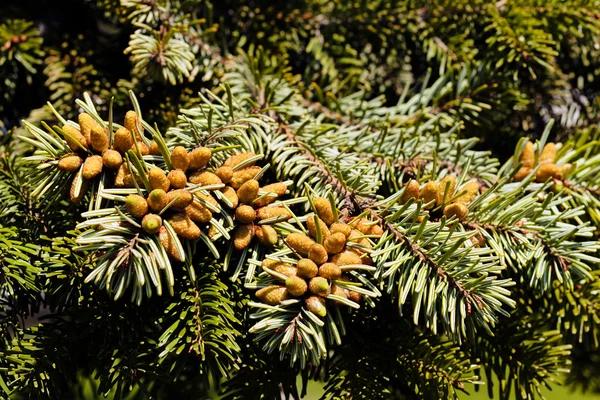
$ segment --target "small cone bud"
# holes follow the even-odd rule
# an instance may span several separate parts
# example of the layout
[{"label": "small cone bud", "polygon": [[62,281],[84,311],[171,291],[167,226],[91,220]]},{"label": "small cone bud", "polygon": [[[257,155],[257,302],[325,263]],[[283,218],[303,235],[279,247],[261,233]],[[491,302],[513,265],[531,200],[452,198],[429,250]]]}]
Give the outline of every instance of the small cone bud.
[{"label": "small cone bud", "polygon": [[266,304],[274,306],[279,304],[283,301],[288,299],[289,295],[288,291],[285,287],[281,286],[270,286],[261,289],[256,292],[257,298],[262,302]]},{"label": "small cone bud", "polygon": [[331,280],[335,280],[340,279],[342,272],[341,268],[336,264],[334,263],[325,263],[319,267],[319,270],[318,275],[321,277]]},{"label": "small cone bud", "polygon": [[370,231],[369,234],[371,235],[382,236],[384,232],[384,231],[381,226],[380,226],[376,224],[372,226]]},{"label": "small cone bud", "polygon": [[181,189],[186,187],[187,183],[187,179],[185,173],[181,170],[178,169],[170,171],[167,177],[170,183],[170,186],[175,189]]},{"label": "small cone bud", "polygon": [[246,182],[255,178],[256,174],[260,172],[261,168],[257,166],[252,167],[248,167],[234,172],[232,176],[230,183],[229,181],[230,186],[237,190]]},{"label": "small cone bud", "polygon": [[309,288],[310,292],[316,295],[325,297],[330,294],[330,287],[329,283],[327,279],[322,277],[315,277],[310,280],[309,284]]},{"label": "small cone bud", "polygon": [[207,235],[211,239],[216,236],[219,232],[215,226],[211,224],[209,227]]},{"label": "small cone bud", "polygon": [[233,209],[237,208],[239,203],[239,199],[238,199],[236,191],[232,187],[228,186],[225,187],[221,189],[221,191],[226,198],[231,202],[232,206]]},{"label": "small cone bud", "polygon": [[347,239],[349,237],[352,230],[351,226],[344,223],[336,222],[330,226],[330,234],[339,233],[337,232],[344,234]]},{"label": "small cone bud", "polygon": [[310,296],[305,302],[308,310],[314,314],[322,318],[326,316],[327,312],[325,301],[323,298],[315,296]]},{"label": "small cone bud", "polygon": [[441,180],[439,186],[439,190],[438,205],[445,204],[451,200],[455,192],[456,180],[454,176],[448,175]]},{"label": "small cone bud", "polygon": [[148,214],[146,215],[145,215],[142,221],[142,227],[146,232],[150,234],[154,234],[158,233],[159,230],[162,225],[162,218],[159,216],[155,214]]},{"label": "small cone bud", "polygon": [[121,127],[115,132],[113,140],[113,148],[122,154],[125,154],[132,147],[133,143],[133,139],[129,130],[123,127]]},{"label": "small cone bud", "polygon": [[372,222],[365,218],[356,218],[351,221],[350,221],[349,225],[353,227],[359,231],[363,234],[369,234],[373,225]]},{"label": "small cone bud", "polygon": [[322,197],[316,197],[313,201],[315,207],[318,215],[328,226],[335,222],[334,218],[334,214],[332,209],[331,204],[328,200]]},{"label": "small cone bud", "polygon": [[161,189],[166,192],[170,189],[170,181],[165,174],[163,170],[157,167],[152,167],[149,171],[147,175],[150,185],[153,190],[157,189]]},{"label": "small cone bud", "polygon": [[343,250],[346,243],[346,237],[342,232],[338,232],[331,235],[325,240],[324,245],[325,250],[330,254],[337,254]]},{"label": "small cone bud", "polygon": [[533,168],[533,162],[534,164],[535,154],[534,147],[532,142],[528,141],[520,158],[521,163],[522,161],[523,167]]},{"label": "small cone bud", "polygon": [[[64,125],[62,129],[66,133],[71,136],[64,135],[65,140],[70,148],[74,151],[79,151],[83,149],[81,148],[87,149],[87,142],[86,138],[82,135],[80,131],[74,127],[69,125]],[[80,144],[82,147],[81,147],[77,144]]]},{"label": "small cone bud", "polygon": [[104,152],[102,156],[103,164],[106,167],[112,170],[116,170],[120,167],[123,161],[121,154],[115,150],[108,149]]},{"label": "small cone bud", "polygon": [[80,126],[80,130],[83,136],[85,137],[88,147],[91,145],[91,132],[94,127],[99,126],[97,122],[89,114],[85,113],[80,113],[78,116],[78,122]]},{"label": "small cone bud", "polygon": [[313,239],[317,240],[317,223],[319,223],[320,228],[322,241],[326,240],[326,238],[330,236],[330,232],[325,222],[318,217],[313,215],[312,215],[307,218],[307,227],[310,235]]},{"label": "small cone bud", "polygon": [[[238,154],[230,156],[225,162],[223,165],[226,166],[234,167],[246,160],[255,156],[256,154],[251,152],[247,152],[247,153]],[[249,167],[253,165],[253,163],[250,164],[246,166]]]},{"label": "small cone bud", "polygon": [[524,166],[520,168],[515,175],[514,178],[515,181],[521,181],[525,179],[531,172],[532,171],[531,167],[526,167]]},{"label": "small cone bud", "polygon": [[339,266],[349,265],[356,264],[363,264],[361,257],[355,253],[348,250],[346,250],[331,257],[331,262],[336,264]]},{"label": "small cone bud", "polygon": [[360,293],[353,291],[348,291],[347,298],[348,296],[348,299],[356,303],[360,303],[362,298],[362,296]]},{"label": "small cone bud", "polygon": [[[287,187],[284,183],[276,183],[268,185],[261,188],[261,192],[270,193],[271,196],[266,196],[257,200],[254,204],[257,207],[263,207],[274,202],[279,197],[285,194]],[[274,194],[277,196],[272,196]]]},{"label": "small cone bud", "polygon": [[312,260],[318,265],[322,264],[326,262],[328,258],[328,255],[326,250],[323,245],[316,243],[310,247],[308,254],[308,257]]},{"label": "small cone bud", "polygon": [[297,272],[298,276],[307,279],[315,278],[318,274],[318,267],[313,260],[307,258],[303,258],[298,261],[297,266]]},{"label": "small cone bud", "polygon": [[547,143],[542,150],[539,160],[540,165],[548,163],[554,163],[555,157],[556,159],[556,154],[557,152],[555,143]]},{"label": "small cone bud", "polygon": [[95,125],[91,131],[90,142],[92,149],[99,153],[103,153],[105,151],[109,148],[110,139],[107,131],[99,125]]},{"label": "small cone bud", "polygon": [[124,187],[125,185],[124,179],[129,173],[128,169],[127,164],[123,163],[119,168],[115,177],[115,182],[114,182],[116,187]]},{"label": "small cone bud", "polygon": [[235,216],[237,221],[242,224],[248,224],[254,221],[256,214],[255,210],[251,206],[245,205],[240,205],[236,210]]},{"label": "small cone bud", "polygon": [[178,146],[173,149],[171,156],[171,162],[174,169],[180,169],[185,172],[189,166],[189,157],[186,149],[182,146]]},{"label": "small cone bud", "polygon": [[423,199],[424,205],[433,201],[434,202],[424,207],[426,209],[430,209],[436,206],[438,195],[438,191],[439,187],[437,182],[433,181],[430,181],[420,190],[419,195],[419,199]]},{"label": "small cone bud", "polygon": [[257,210],[257,216],[260,221],[261,220],[278,217],[282,217],[282,220],[287,220],[292,217],[289,211],[283,207],[272,206],[270,207],[263,207]]},{"label": "small cone bud", "polygon": [[60,158],[58,164],[58,168],[63,171],[71,172],[76,171],[80,168],[83,162],[82,158],[74,153],[70,153]]},{"label": "small cone bud", "polygon": [[189,169],[195,171],[204,168],[209,162],[212,155],[212,150],[206,147],[200,147],[193,150],[188,154],[189,164]]},{"label": "small cone bud", "polygon": [[126,113],[124,121],[124,127],[130,131],[135,133],[136,141],[140,141],[142,140],[141,136],[143,128],[139,117],[135,111],[131,110]]},{"label": "small cone bud", "polygon": [[446,218],[450,218],[454,216],[456,216],[459,220],[463,220],[467,215],[468,214],[468,210],[467,206],[461,203],[452,203],[445,207],[443,212],[446,217]]},{"label": "small cone bud", "polygon": [[125,204],[126,209],[129,213],[135,217],[140,218],[148,213],[148,204],[145,198],[141,196],[132,194],[127,196]]},{"label": "small cone bud", "polygon": [[177,261],[181,261],[181,259],[174,243],[166,228],[164,226],[160,226],[158,233],[159,241],[169,256]]},{"label": "small cone bud", "polygon": [[452,202],[469,205],[472,201],[477,195],[479,191],[479,184],[474,181],[470,181],[463,186],[458,192],[459,193],[466,192]]},{"label": "small cone bud", "polygon": [[229,183],[231,180],[233,176],[233,170],[231,167],[223,166],[218,168],[215,172],[215,173],[223,183]]},{"label": "small cone bud", "polygon": [[84,162],[82,169],[82,174],[85,179],[92,179],[98,175],[102,172],[103,162],[102,157],[97,155],[88,157]]},{"label": "small cone bud", "polygon": [[156,141],[152,141],[148,147],[150,156],[151,155],[162,156],[162,154],[158,145]]},{"label": "small cone bud", "polygon": [[151,210],[158,212],[162,210],[169,202],[167,193],[161,189],[154,189],[148,196],[147,202]]},{"label": "small cone bud", "polygon": [[411,198],[415,198],[415,200],[418,200],[419,196],[419,184],[417,180],[411,179],[407,185],[403,194],[401,198],[401,203],[404,204],[408,202]]},{"label": "small cone bud", "polygon": [[290,264],[275,260],[265,259],[260,266],[266,267],[274,271],[282,274],[286,276],[297,276],[297,269]]},{"label": "small cone bud", "polygon": [[140,158],[143,156],[148,155],[150,154],[149,147],[144,143],[140,141],[141,142],[136,142],[131,146],[130,150],[131,150]]},{"label": "small cone bud", "polygon": [[234,235],[234,248],[239,251],[245,249],[250,243],[252,239],[254,234],[254,230],[252,225],[241,225],[236,228]]},{"label": "small cone bud", "polygon": [[302,256],[306,257],[311,247],[315,242],[309,237],[301,233],[294,232],[287,235],[286,240],[287,244],[298,253]]},{"label": "small cone bud", "polygon": [[278,239],[278,234],[276,230],[272,226],[266,225],[259,226],[255,226],[255,234],[260,244],[267,247],[272,247],[277,243]]},{"label": "small cone bud", "polygon": [[308,286],[305,280],[299,277],[295,276],[291,276],[286,279],[285,284],[288,291],[293,297],[298,297],[303,295],[307,292]]},{"label": "small cone bud", "polygon": [[211,172],[205,171],[192,173],[189,178],[189,182],[193,184],[198,184],[202,186],[206,186],[210,185],[221,184],[222,182],[218,176]]},{"label": "small cone bud", "polygon": [[202,223],[207,223],[211,220],[212,216],[212,212],[208,208],[198,201],[194,200],[192,203],[185,208],[185,212],[192,221]]},{"label": "small cone bud", "polygon": [[168,220],[174,230],[180,238],[191,240],[195,240],[199,238],[201,234],[199,227],[184,213],[176,213],[171,216]]},{"label": "small cone bud", "polygon": [[183,210],[192,203],[193,199],[192,194],[188,191],[181,189],[173,190],[167,193],[168,202],[174,201],[170,207],[177,210]]},{"label": "small cone bud", "polygon": [[240,202],[246,204],[251,204],[256,199],[259,189],[259,185],[258,181],[252,179],[244,183],[237,191],[237,195]]},{"label": "small cone bud", "polygon": [[79,203],[84,198],[86,194],[89,189],[89,181],[85,179],[82,180],[81,189],[80,187],[79,193],[76,193],[76,187],[77,179],[73,179],[72,184],[70,190],[70,198],[71,202],[75,203]]},{"label": "small cone bud", "polygon": [[546,182],[547,180],[552,178],[559,173],[559,168],[553,163],[547,163],[539,166],[538,170],[537,170],[535,175],[536,179],[536,182]]}]

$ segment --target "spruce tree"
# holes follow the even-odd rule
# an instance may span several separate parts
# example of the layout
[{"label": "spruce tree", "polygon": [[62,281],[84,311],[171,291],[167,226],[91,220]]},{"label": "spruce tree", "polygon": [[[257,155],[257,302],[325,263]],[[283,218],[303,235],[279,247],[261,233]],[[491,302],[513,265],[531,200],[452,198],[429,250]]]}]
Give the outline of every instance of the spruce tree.
[{"label": "spruce tree", "polygon": [[24,0],[4,6],[0,25],[0,398],[146,398],[301,399],[312,381],[323,387],[322,398],[421,399],[455,398],[462,392],[485,391],[493,398],[541,398],[543,389],[565,381],[590,392],[599,392],[600,343],[600,133],[598,129],[597,74],[600,37],[599,1],[344,1],[294,0],[280,4],[259,0],[211,2],[207,0]]}]

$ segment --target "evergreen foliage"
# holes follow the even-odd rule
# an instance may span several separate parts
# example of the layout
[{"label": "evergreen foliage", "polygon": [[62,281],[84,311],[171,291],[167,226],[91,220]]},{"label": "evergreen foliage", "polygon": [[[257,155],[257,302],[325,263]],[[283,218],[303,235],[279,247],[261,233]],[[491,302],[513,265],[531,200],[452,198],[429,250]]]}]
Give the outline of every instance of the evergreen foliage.
[{"label": "evergreen foliage", "polygon": [[456,398],[461,391],[484,390],[492,397],[533,399],[562,379],[591,392],[599,392],[600,298],[600,136],[596,95],[600,36],[599,1],[350,1],[294,0],[278,5],[260,0],[210,2],[206,0],[25,0],[5,7],[0,24],[0,398],[82,398],[91,394],[113,398],[302,398],[310,381],[322,382],[325,398]]}]

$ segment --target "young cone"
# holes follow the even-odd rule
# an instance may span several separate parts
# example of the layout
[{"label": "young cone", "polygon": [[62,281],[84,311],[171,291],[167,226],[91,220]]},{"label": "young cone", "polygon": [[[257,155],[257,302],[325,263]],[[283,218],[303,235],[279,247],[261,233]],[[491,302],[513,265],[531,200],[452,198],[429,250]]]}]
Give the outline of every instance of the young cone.
[{"label": "young cone", "polygon": [[133,143],[133,139],[129,130],[125,127],[121,127],[115,132],[113,140],[113,148],[122,154],[125,154],[132,147]]},{"label": "young cone", "polygon": [[232,176],[230,183],[229,181],[230,186],[237,190],[245,183],[250,180],[254,178],[258,172],[260,172],[261,168],[257,166],[252,167],[248,167],[234,172]]},{"label": "young cone", "polygon": [[270,247],[274,246],[278,240],[278,235],[276,230],[272,226],[266,225],[259,226],[255,226],[255,234],[258,240],[263,246]]},{"label": "young cone", "polygon": [[162,218],[159,216],[155,214],[148,214],[143,217],[142,223],[142,227],[146,232],[150,234],[157,234],[162,225]]},{"label": "young cone", "polygon": [[58,168],[63,171],[69,172],[73,172],[79,169],[83,162],[82,158],[77,155],[78,154],[73,153],[69,153],[61,158],[58,163]]},{"label": "young cone", "polygon": [[325,297],[330,294],[330,286],[328,280],[322,277],[316,277],[311,279],[308,286],[311,293],[316,294],[314,295]]},{"label": "young cone", "polygon": [[193,199],[192,194],[188,191],[181,189],[173,190],[167,193],[167,198],[169,203],[173,201],[171,205],[172,208],[178,210],[183,210],[192,203]]},{"label": "young cone", "polygon": [[270,286],[261,289],[256,292],[257,298],[262,302],[266,304],[274,306],[279,304],[283,301],[288,299],[289,295],[288,291],[285,287],[281,286]]},{"label": "young cone", "polygon": [[200,172],[196,172],[189,176],[189,182],[193,184],[197,184],[201,186],[206,186],[210,185],[221,184],[222,182],[218,176],[211,172],[205,171]]},{"label": "young cone", "polygon": [[174,169],[179,169],[185,172],[189,166],[189,159],[187,151],[183,146],[177,146],[172,150],[171,157],[171,162]]},{"label": "young cone", "polygon": [[342,272],[341,268],[336,264],[334,263],[325,263],[319,267],[319,270],[318,275],[321,277],[331,280],[335,280],[340,279]]},{"label": "young cone", "polygon": [[297,270],[298,276],[307,279],[315,278],[318,274],[318,266],[311,260],[307,258],[303,258],[298,261],[297,266]]},{"label": "young cone", "polygon": [[316,243],[309,248],[308,255],[309,259],[313,260],[318,265],[322,264],[326,262],[328,258],[328,254],[324,246],[320,244]]},{"label": "young cone", "polygon": [[185,208],[185,212],[192,221],[202,223],[207,223],[211,220],[212,216],[212,212],[206,207],[198,201],[194,200],[192,203]]},{"label": "young cone", "polygon": [[148,204],[145,198],[141,196],[132,194],[127,196],[125,204],[126,209],[129,213],[135,217],[140,218],[148,213]]},{"label": "young cone", "polygon": [[168,220],[174,230],[180,238],[191,240],[195,240],[199,238],[201,234],[199,227],[184,213],[176,213],[171,216]]},{"label": "young cone", "polygon": [[298,297],[303,295],[306,293],[308,286],[305,280],[299,277],[295,276],[290,276],[285,280],[285,285],[289,293],[294,297]]},{"label": "young cone", "polygon": [[244,183],[237,191],[237,195],[241,203],[248,204],[252,204],[253,200],[255,200],[257,196],[259,188],[259,185],[257,181],[252,179]]},{"label": "young cone", "polygon": [[236,228],[234,235],[234,248],[239,251],[245,249],[250,243],[252,239],[254,234],[254,230],[252,225],[241,225]]},{"label": "young cone", "polygon": [[187,179],[185,173],[181,170],[177,169],[175,170],[171,170],[168,175],[167,177],[170,183],[170,186],[175,189],[181,189],[186,187],[187,183]]},{"label": "young cone", "polygon": [[401,203],[404,204],[408,202],[411,198],[418,200],[419,196],[419,184],[417,180],[411,179],[406,186],[406,187],[401,198]]},{"label": "young cone", "polygon": [[157,167],[152,167],[147,174],[148,180],[152,189],[161,189],[166,192],[169,190],[171,184],[164,171]]},{"label": "young cone", "polygon": [[324,221],[328,226],[335,222],[334,218],[334,214],[332,209],[331,204],[328,200],[322,197],[316,197],[313,201],[318,215],[320,219]]},{"label": "young cone", "polygon": [[228,186],[225,187],[221,189],[221,193],[227,198],[232,205],[231,209],[234,209],[238,207],[239,201],[236,191],[232,187]]},{"label": "young cone", "polygon": [[123,159],[120,153],[115,150],[108,149],[102,154],[103,165],[112,170],[116,170],[120,168],[121,164],[123,163]]},{"label": "young cone", "polygon": [[159,228],[158,235],[159,241],[169,256],[178,261],[182,261],[177,250],[174,242],[168,232],[164,225]]},{"label": "young cone", "polygon": [[89,157],[84,161],[82,169],[82,174],[85,179],[92,179],[101,173],[103,165],[103,160],[101,156],[98,155],[94,155]]},{"label": "young cone", "polygon": [[151,210],[158,212],[162,210],[167,205],[169,201],[167,193],[161,189],[156,189],[149,193],[147,202]]},{"label": "young cone", "polygon": [[315,296],[310,296],[305,302],[308,310],[314,314],[322,318],[326,316],[327,312],[325,301],[323,298]]},{"label": "young cone", "polygon": [[69,125],[64,125],[62,129],[65,133],[70,136],[65,135],[64,138],[70,148],[74,151],[80,151],[84,149],[88,148],[87,141],[80,131],[74,127]]},{"label": "young cone", "polygon": [[304,257],[307,256],[311,246],[316,243],[309,237],[301,233],[294,232],[287,235],[286,240],[287,244],[299,254]]},{"label": "young cone", "polygon": [[311,237],[316,240],[317,238],[317,222],[320,228],[321,234],[321,242],[327,239],[330,235],[330,231],[325,222],[315,215],[312,215],[307,218],[307,228]]},{"label": "young cone", "polygon": [[95,125],[91,131],[90,142],[92,149],[99,153],[102,153],[108,149],[110,140],[108,132],[104,130],[100,125]]},{"label": "young cone", "polygon": [[223,183],[229,183],[231,180],[233,176],[233,170],[231,167],[223,166],[215,170],[215,174],[222,182]]},{"label": "young cone", "polygon": [[248,224],[254,221],[256,214],[255,210],[251,206],[245,205],[240,205],[236,210],[235,216],[237,221],[241,223],[242,224]]},{"label": "young cone", "polygon": [[208,163],[212,155],[212,150],[206,147],[200,147],[191,151],[188,155],[189,165],[189,169],[195,171],[204,168]]}]

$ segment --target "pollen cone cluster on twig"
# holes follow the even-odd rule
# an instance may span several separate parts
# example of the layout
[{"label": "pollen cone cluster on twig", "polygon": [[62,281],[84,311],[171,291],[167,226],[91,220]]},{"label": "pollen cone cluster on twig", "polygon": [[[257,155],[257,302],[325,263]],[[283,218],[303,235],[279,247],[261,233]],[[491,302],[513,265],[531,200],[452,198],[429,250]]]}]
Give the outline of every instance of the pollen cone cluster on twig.
[{"label": "pollen cone cluster on twig", "polygon": [[[72,153],[65,154],[58,161],[58,169],[67,172],[78,172],[73,180],[71,188],[71,201],[78,202],[84,198],[91,181],[102,173],[106,169],[117,172],[115,182],[122,182],[120,186],[124,186],[130,171],[124,169],[123,156],[128,150],[133,149],[140,154],[139,148],[148,148],[141,140],[143,132],[140,119],[134,111],[128,111],[124,122],[125,126],[118,129],[113,136],[113,141],[111,146],[111,132],[90,115],[84,112],[78,115],[79,129],[72,124],[65,124],[59,130]],[[135,125],[135,136],[139,142],[134,142],[133,133],[126,127]]]},{"label": "pollen cone cluster on twig", "polygon": [[455,217],[460,220],[464,220],[467,216],[468,212],[468,206],[478,194],[480,189],[479,183],[475,181],[470,181],[466,183],[459,188],[456,188],[456,178],[451,175],[446,175],[440,182],[434,181],[429,181],[422,186],[414,179],[409,181],[405,186],[404,192],[400,201],[405,204],[412,198],[423,201],[425,209],[430,210],[437,208],[448,218]]},{"label": "pollen cone cluster on twig", "polygon": [[307,216],[306,227],[309,235],[298,232],[289,233],[285,239],[285,244],[291,249],[297,260],[295,264],[266,258],[262,263],[262,269],[281,283],[259,289],[256,294],[259,300],[270,305],[277,305],[286,300],[296,298],[303,299],[307,309],[320,317],[325,317],[327,313],[327,306],[359,305],[362,295],[355,291],[351,290],[352,284],[346,272],[371,265],[372,261],[369,255],[371,244],[368,237],[377,237],[383,233],[379,225],[364,218],[355,218],[346,223],[337,220],[331,204],[327,199],[319,197],[312,200],[317,213]]},{"label": "pollen cone cluster on twig", "polygon": [[538,167],[535,173],[535,181],[541,183],[545,182],[549,179],[556,181],[563,181],[571,170],[571,164],[566,164],[556,165],[557,148],[555,143],[548,143],[544,146],[536,163],[534,146],[532,142],[528,141],[519,159],[523,166],[518,170],[513,179],[516,181],[521,181],[531,174],[535,167]]}]

